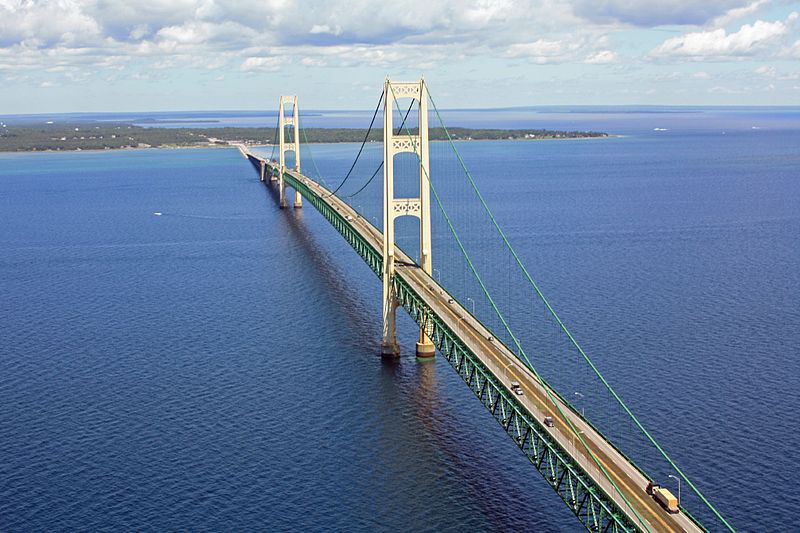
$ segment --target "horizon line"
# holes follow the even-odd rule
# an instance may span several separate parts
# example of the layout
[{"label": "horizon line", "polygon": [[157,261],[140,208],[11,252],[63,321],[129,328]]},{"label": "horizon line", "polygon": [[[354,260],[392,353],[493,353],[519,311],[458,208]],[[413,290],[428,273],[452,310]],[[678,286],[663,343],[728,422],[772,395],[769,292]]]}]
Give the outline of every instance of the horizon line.
[{"label": "horizon line", "polygon": [[[701,109],[775,109],[800,110],[800,105],[794,104],[780,104],[762,105],[742,104],[730,105],[676,104],[544,104],[540,105],[530,105],[491,107],[464,107],[440,108],[444,112],[471,111],[518,111],[544,109],[620,109],[624,108],[647,109]],[[153,110],[103,111],[51,111],[27,113],[0,113],[0,117],[28,117],[58,115],[98,115],[133,114],[196,113],[245,113],[249,114],[262,113],[272,113],[277,114],[277,109],[264,108],[262,109],[187,109]],[[314,112],[318,113],[329,112],[371,112],[367,109],[345,108],[306,108],[303,112]]]}]

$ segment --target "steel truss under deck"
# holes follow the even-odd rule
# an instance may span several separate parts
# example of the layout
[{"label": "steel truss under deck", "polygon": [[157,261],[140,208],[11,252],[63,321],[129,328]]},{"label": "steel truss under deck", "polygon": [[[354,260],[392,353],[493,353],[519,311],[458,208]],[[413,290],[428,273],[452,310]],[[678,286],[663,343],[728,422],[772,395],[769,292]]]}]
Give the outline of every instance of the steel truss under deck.
[{"label": "steel truss under deck", "polygon": [[[399,303],[432,340],[441,353],[524,454],[585,527],[592,532],[626,532],[639,530],[618,506],[547,432],[542,424],[512,395],[459,337],[419,296],[399,272],[393,279],[394,293]],[[304,183],[291,174],[285,173],[284,181],[309,201],[349,243],[377,276],[381,277],[383,262],[382,254],[366,241],[344,216]],[[258,170],[259,159],[248,156]]]}]

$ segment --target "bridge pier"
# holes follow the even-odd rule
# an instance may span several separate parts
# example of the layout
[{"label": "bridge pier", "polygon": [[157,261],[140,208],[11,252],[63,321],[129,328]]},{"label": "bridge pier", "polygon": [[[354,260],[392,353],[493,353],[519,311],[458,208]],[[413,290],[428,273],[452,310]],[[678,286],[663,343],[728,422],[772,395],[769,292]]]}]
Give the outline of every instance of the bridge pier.
[{"label": "bridge pier", "polygon": [[[381,355],[385,358],[398,358],[400,355],[400,349],[396,333],[396,309],[398,305],[397,299],[393,295],[384,299],[383,318],[383,338],[381,348]],[[389,290],[391,295],[391,286],[386,287],[388,278],[385,267],[384,272],[384,290]],[[393,256],[392,258],[392,271],[393,269]]]},{"label": "bridge pier", "polygon": [[279,206],[282,210],[288,207],[285,192],[285,186],[283,176],[285,169],[282,165],[280,169],[279,188]]},{"label": "bridge pier", "polygon": [[393,343],[389,343],[383,342],[381,348],[381,357],[389,359],[394,359],[399,358],[400,354],[400,349],[399,345],[396,341]]},{"label": "bridge pier", "polygon": [[421,331],[420,340],[416,344],[416,356],[419,361],[431,361],[435,358],[436,348],[432,341],[423,333]]},{"label": "bridge pier", "polygon": [[302,208],[302,197],[300,193],[296,191],[295,193],[295,197],[294,206],[295,209]]}]

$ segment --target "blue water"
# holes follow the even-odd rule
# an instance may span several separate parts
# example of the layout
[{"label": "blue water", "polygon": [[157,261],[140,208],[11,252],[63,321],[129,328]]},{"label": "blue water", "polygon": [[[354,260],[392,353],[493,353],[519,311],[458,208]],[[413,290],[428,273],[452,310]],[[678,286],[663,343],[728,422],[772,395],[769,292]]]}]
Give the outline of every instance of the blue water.
[{"label": "blue water", "polygon": [[[414,326],[405,316],[400,322],[401,361],[386,365],[375,355],[380,341],[380,288],[378,280],[312,207],[282,211],[237,150],[196,150],[0,155],[0,530],[403,530],[579,531],[577,521],[443,360],[422,366],[413,359]],[[800,423],[800,242],[800,126],[795,115],[728,114],[716,121],[696,112],[678,119],[666,117],[628,129],[628,137],[574,142],[470,142],[459,146],[501,224],[567,323],[652,432],[725,515],[742,531],[789,530],[800,498],[789,486],[800,473],[795,431]],[[346,172],[357,145],[314,146],[314,157],[325,175]],[[631,119],[621,114],[605,117],[608,124]]]}]

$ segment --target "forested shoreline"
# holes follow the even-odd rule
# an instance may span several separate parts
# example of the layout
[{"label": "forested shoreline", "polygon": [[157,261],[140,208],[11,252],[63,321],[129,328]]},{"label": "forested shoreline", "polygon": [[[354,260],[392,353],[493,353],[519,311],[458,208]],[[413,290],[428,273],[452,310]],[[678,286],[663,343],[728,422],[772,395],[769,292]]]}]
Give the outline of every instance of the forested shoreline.
[{"label": "forested shoreline", "polygon": [[[82,123],[5,125],[0,130],[0,152],[64,151],[85,150],[104,150],[138,148],[174,148],[224,146],[234,143],[255,144],[272,144],[276,138],[276,128],[235,127],[205,128],[184,127],[180,128],[151,128],[138,126],[128,123],[104,123],[80,122]],[[430,140],[446,140],[448,132],[452,140],[499,140],[503,139],[520,140],[567,139],[609,137],[605,132],[562,131],[541,129],[480,129],[454,127],[445,132],[442,128],[430,128],[429,133]],[[303,142],[320,143],[363,142],[368,130],[358,128],[306,128]],[[370,142],[380,142],[382,138],[382,129],[372,129],[366,139]]]}]

